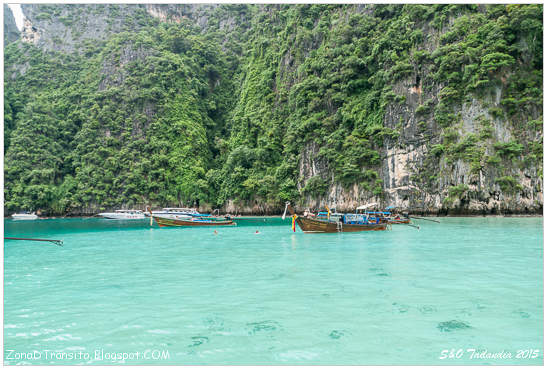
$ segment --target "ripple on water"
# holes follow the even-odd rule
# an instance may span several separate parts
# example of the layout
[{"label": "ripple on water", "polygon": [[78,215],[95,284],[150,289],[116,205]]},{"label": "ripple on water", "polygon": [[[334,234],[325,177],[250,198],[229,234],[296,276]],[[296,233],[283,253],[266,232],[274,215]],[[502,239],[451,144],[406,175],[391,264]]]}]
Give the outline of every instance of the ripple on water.
[{"label": "ripple on water", "polygon": [[299,360],[297,361],[306,360],[311,360],[316,359],[319,355],[318,353],[309,351],[297,350],[290,350],[279,354],[278,356],[281,361],[286,361]]},{"label": "ripple on water", "polygon": [[395,302],[391,305],[395,307],[394,308],[395,312],[401,313],[405,313],[409,311],[410,307],[407,305],[403,304],[399,304]]},{"label": "ripple on water", "polygon": [[203,319],[203,322],[209,331],[214,331],[212,332],[219,331],[224,331],[225,329],[225,323],[223,319],[219,317],[215,316],[211,316],[213,317],[207,317]]},{"label": "ripple on water", "polygon": [[471,327],[467,322],[465,322],[457,320],[449,320],[451,321],[440,322],[437,327],[441,332],[450,332],[456,330],[460,330],[472,328]]},{"label": "ripple on water", "polygon": [[464,308],[457,310],[457,315],[460,316],[471,316],[473,315],[470,309],[468,308]]},{"label": "ripple on water", "polygon": [[45,341],[63,341],[80,340],[83,338],[79,337],[75,337],[70,334],[61,334],[42,340]]},{"label": "ripple on water", "polygon": [[188,347],[195,347],[209,342],[209,338],[205,336],[193,336],[192,338],[191,336],[192,344],[188,345]]},{"label": "ripple on water", "polygon": [[431,305],[424,305],[418,308],[418,309],[421,313],[425,315],[427,314],[431,314],[437,311],[436,307]]},{"label": "ripple on water", "polygon": [[80,346],[69,346],[71,347],[67,347],[66,350],[71,351],[83,351],[87,348]]},{"label": "ripple on water", "polygon": [[343,330],[334,330],[330,332],[329,336],[332,340],[333,339],[337,340],[347,335],[347,331]]},{"label": "ripple on water", "polygon": [[527,312],[521,309],[513,311],[513,314],[516,314],[520,316],[520,317],[525,319],[530,318],[531,315]]},{"label": "ripple on water", "polygon": [[247,323],[247,326],[249,330],[249,334],[252,335],[256,334],[260,332],[270,332],[278,330],[281,328],[281,325],[277,322],[273,320],[266,320],[266,321]]}]

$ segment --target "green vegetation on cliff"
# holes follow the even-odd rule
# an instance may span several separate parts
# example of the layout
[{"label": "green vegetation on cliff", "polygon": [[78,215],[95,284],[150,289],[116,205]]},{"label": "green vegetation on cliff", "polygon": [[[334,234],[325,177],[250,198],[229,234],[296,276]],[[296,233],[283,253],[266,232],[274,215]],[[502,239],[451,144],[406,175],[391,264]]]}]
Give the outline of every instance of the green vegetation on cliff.
[{"label": "green vegetation on cliff", "polygon": [[[16,41],[5,48],[5,210],[41,209],[49,213],[92,212],[105,208],[150,203],[156,205],[198,204],[219,207],[231,200],[241,204],[265,203],[271,210],[281,207],[284,200],[324,197],[334,184],[347,188],[357,185],[363,197],[386,197],[386,150],[421,143],[427,147],[427,155],[411,180],[425,192],[447,193],[444,206],[474,191],[465,183],[441,183],[440,178],[457,162],[467,163],[470,182],[482,172],[492,178],[487,186],[513,197],[524,188],[513,177],[518,169],[532,168],[542,174],[542,5],[223,5],[207,10],[207,26],[199,25],[190,9],[165,8],[168,20],[177,15],[176,21],[161,22],[139,7],[121,6],[116,20],[111,5],[106,23],[134,24],[134,31],[108,34],[102,42],[81,42],[70,54],[62,48],[50,50]],[[38,21],[68,25],[74,35],[82,32],[83,5],[72,7],[35,5]],[[315,168],[312,172],[305,162],[311,155]],[[94,6],[97,17],[108,15]],[[469,111],[480,110],[470,121]]]}]

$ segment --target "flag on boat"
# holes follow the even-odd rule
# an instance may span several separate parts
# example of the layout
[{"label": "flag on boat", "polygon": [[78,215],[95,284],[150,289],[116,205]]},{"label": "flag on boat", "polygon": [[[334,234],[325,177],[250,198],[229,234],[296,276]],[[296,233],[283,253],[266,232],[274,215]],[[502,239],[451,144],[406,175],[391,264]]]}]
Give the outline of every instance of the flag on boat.
[{"label": "flag on boat", "polygon": [[297,216],[295,215],[293,215],[292,220],[292,228],[293,232],[296,232],[296,221],[295,223]]}]

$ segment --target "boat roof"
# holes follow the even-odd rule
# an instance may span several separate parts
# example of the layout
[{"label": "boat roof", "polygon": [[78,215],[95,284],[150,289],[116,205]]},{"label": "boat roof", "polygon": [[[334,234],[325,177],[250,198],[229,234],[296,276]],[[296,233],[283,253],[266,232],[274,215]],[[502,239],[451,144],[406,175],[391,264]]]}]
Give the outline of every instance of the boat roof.
[{"label": "boat roof", "polygon": [[118,213],[127,212],[143,212],[140,210],[135,210],[125,209],[122,209],[114,211]]},{"label": "boat roof", "polygon": [[178,211],[194,211],[197,209],[193,208],[164,208],[161,210],[169,211],[173,210]]}]

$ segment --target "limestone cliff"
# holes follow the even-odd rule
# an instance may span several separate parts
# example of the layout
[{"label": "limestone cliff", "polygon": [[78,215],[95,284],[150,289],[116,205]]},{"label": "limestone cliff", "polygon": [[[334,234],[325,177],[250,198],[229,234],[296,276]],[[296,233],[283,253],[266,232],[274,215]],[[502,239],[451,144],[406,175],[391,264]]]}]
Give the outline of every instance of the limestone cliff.
[{"label": "limestone cliff", "polygon": [[17,28],[13,14],[10,8],[5,4],[3,5],[4,15],[4,45],[12,42],[16,40],[20,37],[20,33]]},{"label": "limestone cliff", "polygon": [[[67,161],[52,176],[47,168],[40,168],[45,183],[40,182],[30,159],[19,175],[16,160],[7,160],[9,196],[18,197],[10,206],[31,203],[44,192],[44,208],[57,196],[57,213],[90,214],[102,207],[134,206],[157,202],[156,206],[201,205],[203,210],[220,207],[231,213],[273,214],[282,211],[285,200],[291,200],[298,210],[309,208],[318,210],[328,205],[348,212],[365,203],[393,206],[415,213],[440,214],[541,214],[543,206],[542,5],[362,5],[70,4],[23,4],[24,29],[18,33],[10,10],[4,5],[5,44],[12,42],[4,75],[10,94],[6,105],[11,109],[8,135],[19,135],[18,143],[35,139],[25,129],[25,122],[33,120],[35,97],[40,95],[44,117],[71,127],[59,134],[66,142]],[[176,141],[182,149],[185,136],[165,122],[203,127],[198,132],[208,156],[196,164],[195,187],[182,183],[184,160],[175,165],[165,146]],[[82,144],[70,140],[88,135],[101,144],[84,152],[90,163],[80,159]],[[70,101],[58,105],[59,112],[52,114],[46,101],[56,93]],[[25,180],[32,177],[37,187],[32,197],[23,191]],[[30,70],[30,75],[18,83],[33,87],[20,92],[16,83]],[[103,177],[99,174],[103,160],[111,166]],[[123,169],[114,158],[124,152]],[[94,177],[84,187],[80,178]],[[7,159],[20,157],[14,148]],[[164,113],[168,104],[172,115],[167,119]],[[139,158],[134,166],[126,157]],[[164,175],[169,164],[174,174]],[[162,122],[162,130],[152,131]]]}]

